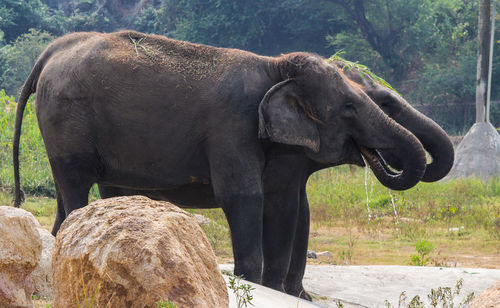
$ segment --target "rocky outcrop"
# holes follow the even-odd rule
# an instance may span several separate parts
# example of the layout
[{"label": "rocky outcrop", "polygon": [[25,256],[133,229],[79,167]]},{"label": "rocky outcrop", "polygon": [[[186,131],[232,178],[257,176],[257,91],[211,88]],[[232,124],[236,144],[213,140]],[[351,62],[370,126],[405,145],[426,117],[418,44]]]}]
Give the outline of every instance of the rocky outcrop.
[{"label": "rocky outcrop", "polygon": [[31,274],[39,262],[42,250],[42,244],[37,228],[39,225],[31,213],[21,209],[5,206],[0,206],[0,308],[7,307],[32,307],[32,301],[31,297],[34,289]]},{"label": "rocky outcrop", "polygon": [[55,239],[53,235],[48,231],[40,227],[39,226],[38,230],[42,243],[42,251],[40,260],[38,266],[34,269],[32,273],[32,277],[34,285],[34,294],[41,298],[52,298],[52,254],[54,249]]},{"label": "rocky outcrop", "polygon": [[169,299],[180,307],[228,307],[228,295],[224,280],[218,270],[216,260],[205,234],[190,214],[169,203],[155,201],[139,196],[111,198],[97,201],[81,209],[72,212],[62,225],[57,235],[53,259],[54,297],[53,308],[75,306],[77,297],[81,304],[84,300],[84,288],[89,299],[95,296],[95,306],[124,307],[156,307],[156,302]]},{"label": "rocky outcrop", "polygon": [[474,298],[474,299],[471,303],[470,308],[500,308],[500,280],[493,285]]}]

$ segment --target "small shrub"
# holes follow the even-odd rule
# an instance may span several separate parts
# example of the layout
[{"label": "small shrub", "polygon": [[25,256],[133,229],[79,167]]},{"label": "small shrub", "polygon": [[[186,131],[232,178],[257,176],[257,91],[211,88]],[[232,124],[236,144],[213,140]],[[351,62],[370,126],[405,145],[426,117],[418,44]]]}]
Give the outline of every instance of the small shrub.
[{"label": "small shrub", "polygon": [[491,238],[496,240],[500,239],[500,208],[499,211],[498,215],[491,217],[491,218],[486,224],[486,231],[487,229],[488,234]]},{"label": "small shrub", "polygon": [[211,220],[208,224],[202,225],[202,229],[203,229],[213,249],[215,254],[221,254],[224,246],[230,239],[229,235],[229,231],[227,227]]},{"label": "small shrub", "polygon": [[348,249],[339,251],[339,257],[344,263],[345,264],[352,264],[352,261],[354,253],[354,247],[358,239],[357,235],[356,237],[352,232],[349,232],[347,244],[348,245]]},{"label": "small shrub", "polygon": [[410,256],[411,260],[410,264],[413,265],[420,266],[424,266],[429,260],[428,256],[434,249],[434,245],[427,241],[423,240],[416,243],[415,248],[417,252],[418,253]]},{"label": "small shrub", "polygon": [[253,306],[254,305],[250,302],[254,299],[250,292],[255,289],[249,284],[241,284],[242,276],[237,276],[233,274],[229,274],[229,279],[228,288],[232,290],[235,295],[238,308],[247,307],[248,303]]}]

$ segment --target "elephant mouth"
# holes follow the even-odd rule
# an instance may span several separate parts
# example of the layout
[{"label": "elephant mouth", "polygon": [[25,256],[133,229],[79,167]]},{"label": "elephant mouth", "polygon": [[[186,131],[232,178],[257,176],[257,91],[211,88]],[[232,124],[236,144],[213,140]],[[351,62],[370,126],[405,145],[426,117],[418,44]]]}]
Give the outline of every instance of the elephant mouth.
[{"label": "elephant mouth", "polygon": [[383,157],[378,149],[373,149],[362,146],[359,146],[360,151],[364,159],[371,169],[375,171],[382,171],[388,175],[394,177],[399,176],[402,172],[396,172],[391,169]]}]

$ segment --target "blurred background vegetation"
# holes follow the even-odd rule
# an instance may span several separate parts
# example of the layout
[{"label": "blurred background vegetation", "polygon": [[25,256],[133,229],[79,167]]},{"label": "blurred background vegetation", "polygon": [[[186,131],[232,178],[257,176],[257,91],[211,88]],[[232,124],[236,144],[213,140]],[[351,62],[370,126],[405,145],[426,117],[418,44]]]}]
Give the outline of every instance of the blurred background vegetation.
[{"label": "blurred background vegetation", "polygon": [[[55,37],[74,31],[95,31],[108,32],[121,29],[130,29],[159,34],[178,39],[224,47],[239,48],[270,56],[293,51],[310,51],[327,57],[343,49],[345,58],[365,64],[389,82],[418,109],[434,119],[451,134],[465,133],[474,121],[475,78],[476,72],[477,0],[319,0],[315,1],[297,0],[105,0],[1,0],[0,5],[0,88],[17,97],[19,89],[40,52]],[[497,128],[500,124],[500,83],[494,81],[500,76],[500,54],[496,43],[493,74],[491,121]]]}]

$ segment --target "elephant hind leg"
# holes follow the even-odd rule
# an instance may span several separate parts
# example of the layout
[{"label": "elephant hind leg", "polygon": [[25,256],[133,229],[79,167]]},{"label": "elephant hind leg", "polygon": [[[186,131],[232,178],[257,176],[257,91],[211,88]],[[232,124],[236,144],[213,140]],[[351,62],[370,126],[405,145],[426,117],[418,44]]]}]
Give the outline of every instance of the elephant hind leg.
[{"label": "elephant hind leg", "polygon": [[71,212],[88,204],[88,194],[93,184],[97,181],[98,177],[97,159],[92,155],[75,154],[63,157],[50,158],[50,162],[55,183],[56,183],[58,209],[57,210],[56,218],[52,232],[55,235],[59,229],[61,224]]},{"label": "elephant hind leg", "polygon": [[66,217],[66,215],[64,209],[64,205],[62,195],[60,189],[58,188],[57,181],[55,184],[56,188],[56,192],[57,208],[56,216],[52,232],[53,235],[56,236],[58,229],[59,231],[60,226]]}]

